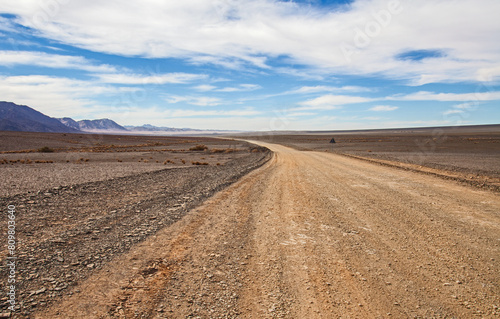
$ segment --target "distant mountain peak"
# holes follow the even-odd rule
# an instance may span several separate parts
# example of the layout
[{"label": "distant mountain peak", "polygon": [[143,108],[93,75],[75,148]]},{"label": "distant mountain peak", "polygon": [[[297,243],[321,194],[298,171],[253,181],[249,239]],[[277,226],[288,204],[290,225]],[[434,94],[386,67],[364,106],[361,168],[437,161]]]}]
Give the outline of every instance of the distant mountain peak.
[{"label": "distant mountain peak", "polygon": [[25,105],[18,105],[14,103],[2,101],[0,104],[0,130],[15,131],[40,132],[69,133],[75,133],[80,132],[78,129],[65,125],[58,120],[50,117]]},{"label": "distant mountain peak", "polygon": [[127,129],[121,126],[112,120],[105,118],[104,119],[88,120],[81,120],[77,122],[80,128],[81,129],[79,130],[92,132],[93,131],[128,131]]}]

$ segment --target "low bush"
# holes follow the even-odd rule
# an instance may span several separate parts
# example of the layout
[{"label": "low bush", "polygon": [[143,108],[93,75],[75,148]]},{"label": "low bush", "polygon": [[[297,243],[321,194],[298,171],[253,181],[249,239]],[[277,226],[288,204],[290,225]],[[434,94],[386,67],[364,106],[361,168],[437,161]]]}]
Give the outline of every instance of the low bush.
[{"label": "low bush", "polygon": [[47,153],[54,152],[54,149],[51,148],[47,146],[45,146],[43,147],[38,149],[38,153],[39,152]]},{"label": "low bush", "polygon": [[203,144],[200,144],[190,148],[189,150],[192,151],[204,151],[208,149],[208,147],[207,146]]},{"label": "low bush", "polygon": [[192,161],[192,163],[191,161],[192,165],[210,165],[206,162],[204,162]]}]

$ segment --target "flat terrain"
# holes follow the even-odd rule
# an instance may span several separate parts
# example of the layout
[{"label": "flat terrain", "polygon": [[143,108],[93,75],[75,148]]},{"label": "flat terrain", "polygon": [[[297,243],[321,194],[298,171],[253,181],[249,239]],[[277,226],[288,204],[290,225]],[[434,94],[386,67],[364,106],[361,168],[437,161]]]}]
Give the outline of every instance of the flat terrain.
[{"label": "flat terrain", "polygon": [[[500,125],[486,125],[480,126],[404,129],[361,131],[317,132],[307,132],[282,134],[278,132],[264,133],[257,135],[242,134],[239,138],[257,140],[269,143],[275,143],[306,151],[324,151],[367,159],[373,162],[436,175],[462,181],[480,188],[489,188],[500,192]],[[329,143],[333,137],[336,143]]]},{"label": "flat terrain", "polygon": [[[45,278],[44,288],[22,298],[26,303],[41,302],[50,293],[58,298],[47,307],[34,308],[34,318],[389,318],[498,318],[500,302],[500,198],[497,192],[475,188],[455,181],[325,152],[301,151],[278,145],[260,143],[274,151],[272,159],[262,167],[250,173],[177,221],[169,224],[97,268],[88,267],[88,275],[58,294],[59,278]],[[84,254],[79,261],[67,260],[65,244],[61,244],[59,263],[50,266],[70,269],[90,256]],[[145,217],[131,223],[138,233],[143,224],[156,224],[155,219]],[[90,232],[105,231],[99,223]],[[119,232],[120,239],[130,238],[126,232]],[[152,188],[131,188],[127,190],[148,191]],[[159,200],[155,209],[162,210],[163,202]],[[45,276],[39,268],[34,275]],[[47,238],[58,237],[47,233]]]},{"label": "flat terrain", "polygon": [[[18,260],[16,289],[18,303],[16,317],[32,319],[32,311],[44,309],[63,296],[71,295],[78,290],[78,285],[86,278],[161,229],[183,218],[185,214],[215,193],[223,189],[250,171],[266,162],[269,157],[269,151],[243,142],[208,138],[178,138],[115,136],[91,136],[84,135],[1,132],[4,150],[0,157],[8,158],[0,167],[1,185],[0,206],[6,210],[8,205],[16,205],[16,256]],[[3,261],[0,267],[0,279],[2,290],[0,298],[0,313],[6,310],[8,305],[6,295],[8,268],[6,263],[7,245],[2,245],[0,256]],[[7,243],[7,215],[3,213],[0,241]],[[54,152],[40,152],[36,149],[48,145]],[[83,136],[80,144],[68,143],[78,137]]]},{"label": "flat terrain", "polygon": [[[248,155],[249,144],[229,140],[200,137],[174,137],[84,134],[38,133],[0,131],[0,197],[38,191],[48,188],[100,181],[142,173],[167,169],[173,169],[190,167],[194,164],[206,164],[210,166],[223,165],[228,162]],[[193,150],[197,145],[205,145],[207,149]],[[47,148],[53,152],[39,152],[42,147]]]}]

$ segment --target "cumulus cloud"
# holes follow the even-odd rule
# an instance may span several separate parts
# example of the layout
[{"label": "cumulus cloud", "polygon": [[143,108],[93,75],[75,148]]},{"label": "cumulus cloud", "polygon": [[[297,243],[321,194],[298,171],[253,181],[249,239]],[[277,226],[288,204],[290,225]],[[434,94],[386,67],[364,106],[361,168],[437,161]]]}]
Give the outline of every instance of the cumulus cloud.
[{"label": "cumulus cloud", "polygon": [[[499,79],[498,62],[500,58],[500,44],[496,39],[500,31],[497,12],[500,12],[500,2],[496,0],[414,1],[388,0],[356,0],[342,10],[333,10],[285,1],[263,0],[243,0],[239,1],[213,0],[157,1],[153,0],[117,2],[109,1],[53,1],[59,5],[45,7],[37,0],[3,0],[0,12],[17,15],[16,22],[32,29],[40,35],[63,43],[98,52],[127,56],[138,56],[158,58],[181,58],[196,63],[213,63],[234,69],[248,64],[266,70],[272,67],[272,59],[283,57],[287,63],[305,65],[324,74],[354,74],[358,75],[377,74],[392,78],[407,80],[416,85],[434,82],[455,82]],[[441,52],[444,54],[422,59],[405,59],[397,58],[409,52]],[[277,71],[307,74],[307,70],[289,69],[282,65]]]}]

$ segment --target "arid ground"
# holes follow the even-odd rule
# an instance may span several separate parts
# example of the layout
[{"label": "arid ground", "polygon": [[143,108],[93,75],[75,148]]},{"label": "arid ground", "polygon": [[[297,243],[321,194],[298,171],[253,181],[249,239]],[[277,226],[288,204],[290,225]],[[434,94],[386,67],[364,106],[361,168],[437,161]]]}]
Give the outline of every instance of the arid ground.
[{"label": "arid ground", "polygon": [[[404,129],[396,129],[365,131],[309,132],[283,134],[279,133],[243,134],[239,138],[250,139],[280,144],[304,151],[324,151],[368,160],[372,162],[458,180],[479,187],[492,189],[500,191],[500,125],[486,125],[480,126]],[[330,143],[332,137],[336,143]]]},{"label": "arid ground", "polygon": [[[33,311],[45,308],[64,295],[70,295],[85,278],[157,231],[179,220],[190,210],[268,160],[270,151],[242,142],[210,138],[192,138],[115,136],[105,135],[0,132],[0,177],[0,204],[4,211],[0,240],[7,244],[7,205],[16,205],[16,256],[18,260],[16,289],[18,293],[16,317],[31,318]],[[3,261],[1,265],[0,278],[2,283],[1,310],[7,311],[7,280],[8,268]],[[8,245],[2,245],[0,255],[5,262]]]},{"label": "arid ground", "polygon": [[[297,136],[259,136],[276,143],[255,141],[272,151],[272,155],[242,142],[232,148],[240,148],[240,156],[218,165],[193,165],[86,182],[9,195],[1,199],[3,207],[16,202],[19,231],[19,309],[15,316],[22,318],[389,318],[498,318],[500,314],[500,197],[495,183],[487,179],[470,182],[464,178],[471,174],[494,178],[499,163],[486,155],[498,154],[498,133],[492,132],[453,136],[450,131],[446,140],[421,132],[420,137],[410,136],[402,143],[394,136],[368,136],[334,136],[305,134]],[[418,139],[439,144],[431,151],[423,152],[433,163],[404,161],[402,155],[412,151]],[[209,148],[202,157],[207,158],[212,140],[202,140]],[[478,153],[478,164],[466,157]],[[87,163],[59,163],[85,166],[93,163],[91,158]],[[335,149],[327,142],[336,137]],[[137,161],[133,165],[157,165]],[[407,152],[400,150],[409,143]]]}]

